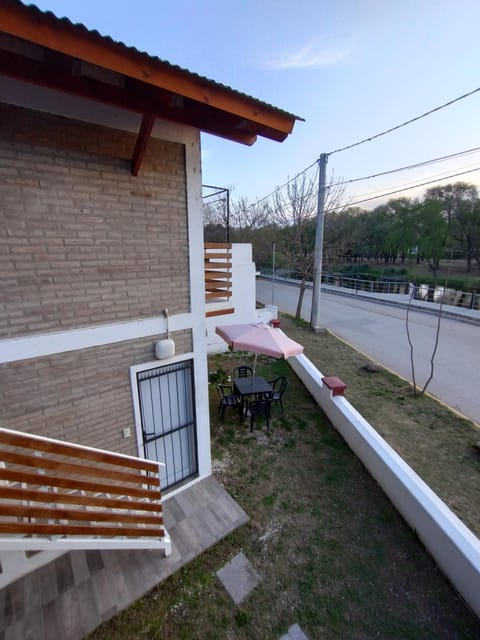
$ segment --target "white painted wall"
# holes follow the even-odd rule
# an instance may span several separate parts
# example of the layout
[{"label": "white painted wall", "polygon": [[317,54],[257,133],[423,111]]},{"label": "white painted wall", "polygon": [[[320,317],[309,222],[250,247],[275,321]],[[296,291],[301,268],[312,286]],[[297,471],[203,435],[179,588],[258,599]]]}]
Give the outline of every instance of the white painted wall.
[{"label": "white painted wall", "polygon": [[403,460],[343,396],[333,397],[330,390],[322,382],[323,375],[303,354],[289,359],[290,364],[334,426],[381,487],[404,518],[418,533],[421,540],[442,570],[477,615],[480,616],[480,541],[414,471]]},{"label": "white painted wall", "polygon": [[197,428],[198,466],[199,480],[211,474],[210,423],[207,354],[207,330],[205,312],[204,251],[203,232],[202,174],[201,169],[200,131],[191,129],[192,135],[185,143],[187,187],[190,283],[191,315],[191,326],[193,342],[195,399]]}]

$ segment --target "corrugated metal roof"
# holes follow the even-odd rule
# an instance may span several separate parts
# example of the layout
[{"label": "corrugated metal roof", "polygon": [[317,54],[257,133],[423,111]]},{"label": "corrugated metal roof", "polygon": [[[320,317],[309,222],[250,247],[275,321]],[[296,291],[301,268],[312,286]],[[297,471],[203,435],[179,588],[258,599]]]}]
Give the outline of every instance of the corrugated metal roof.
[{"label": "corrugated metal roof", "polygon": [[193,78],[213,87],[220,89],[226,93],[255,102],[260,106],[274,111],[281,115],[298,120],[303,121],[301,117],[286,111],[266,102],[245,93],[238,91],[227,85],[220,83],[174,64],[155,56],[119,41],[115,40],[109,36],[103,35],[96,30],[88,29],[83,23],[74,23],[67,17],[60,18],[50,11],[43,11],[34,4],[28,4],[24,3],[19,0],[12,0],[17,4],[26,8],[33,13],[47,18],[52,21],[66,25],[87,34],[91,37],[113,45],[124,52],[144,57],[147,60],[170,68],[188,77]]}]

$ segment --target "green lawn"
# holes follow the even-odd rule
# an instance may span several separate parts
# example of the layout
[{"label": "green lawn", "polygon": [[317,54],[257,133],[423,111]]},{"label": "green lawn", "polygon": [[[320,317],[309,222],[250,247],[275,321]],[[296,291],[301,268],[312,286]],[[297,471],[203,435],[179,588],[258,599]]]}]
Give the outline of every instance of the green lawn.
[{"label": "green lawn", "polygon": [[[211,388],[212,446],[215,476],[248,513],[251,521],[90,636],[95,639],[250,640],[279,638],[293,624],[298,622],[310,639],[431,639],[480,638],[480,623],[451,588],[415,535],[400,517],[382,491],[325,418],[285,361],[259,358],[259,372],[269,378],[285,373],[291,382],[285,398],[285,414],[275,407],[270,433],[261,425],[250,435],[248,425],[240,423],[236,412],[227,413],[223,425],[218,418],[216,394]],[[317,336],[285,319],[282,324],[291,337],[305,344],[307,354],[326,374],[339,375],[348,383],[347,396],[369,397],[368,411],[376,404],[379,417],[395,406],[400,424],[404,413],[410,426],[415,412],[418,416],[446,410],[426,398],[411,407],[408,386],[386,372],[368,374],[363,370],[361,357],[331,336]],[[261,583],[239,608],[233,604],[214,573],[242,550],[261,576]],[[251,361],[250,355],[233,353],[209,359],[210,372],[222,368],[229,372],[240,362]],[[471,425],[460,421],[459,431],[470,431]]]}]

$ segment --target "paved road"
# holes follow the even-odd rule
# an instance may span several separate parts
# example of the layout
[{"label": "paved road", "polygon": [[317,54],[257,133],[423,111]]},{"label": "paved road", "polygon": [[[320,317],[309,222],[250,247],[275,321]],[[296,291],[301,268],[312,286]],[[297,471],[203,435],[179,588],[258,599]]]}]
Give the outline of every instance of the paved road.
[{"label": "paved road", "polygon": [[[410,351],[406,335],[405,322],[406,310],[361,299],[322,292],[321,301],[321,325],[326,327],[377,361],[411,381]],[[439,345],[435,358],[434,376],[427,390],[480,425],[480,327],[444,317],[441,322]],[[437,316],[423,312],[410,311],[410,332],[414,348],[415,374],[417,385],[423,386],[430,373],[430,360],[434,346]],[[274,292],[275,303],[281,311],[291,314],[295,313],[298,296],[298,287],[276,283]],[[272,304],[272,282],[257,279],[257,300],[266,304]],[[306,290],[302,315],[306,321],[310,319],[311,291]]]}]

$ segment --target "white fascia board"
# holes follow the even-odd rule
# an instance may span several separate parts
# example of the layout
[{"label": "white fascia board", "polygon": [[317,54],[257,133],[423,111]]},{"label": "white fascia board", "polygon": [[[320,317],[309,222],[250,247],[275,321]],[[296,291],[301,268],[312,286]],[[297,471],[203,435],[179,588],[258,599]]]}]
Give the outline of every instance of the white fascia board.
[{"label": "white fascia board", "polygon": [[[167,334],[167,323],[164,315],[151,318],[89,327],[59,332],[33,335],[2,340],[0,342],[0,364],[57,354],[152,336]],[[181,314],[169,317],[169,328],[170,332],[192,329],[195,321],[191,314]]]}]

